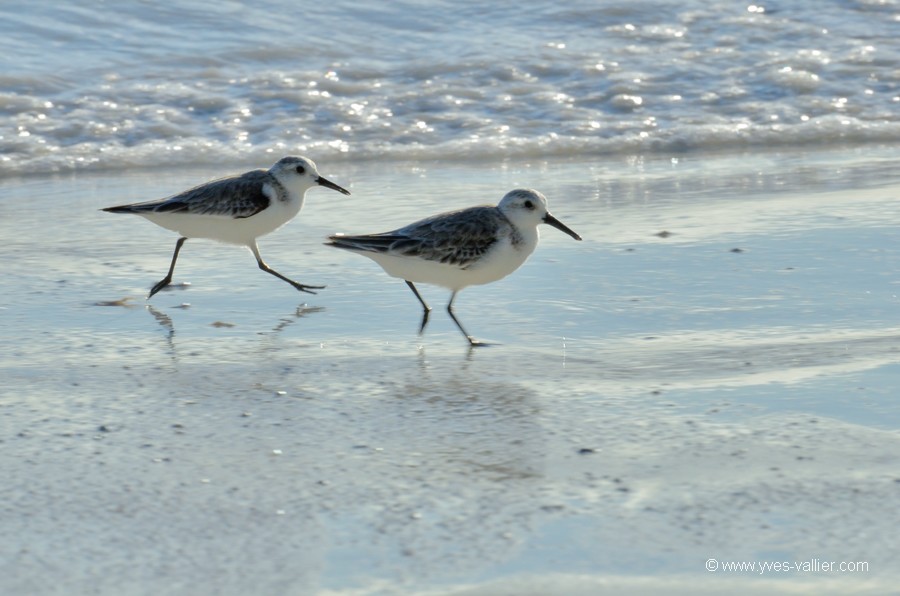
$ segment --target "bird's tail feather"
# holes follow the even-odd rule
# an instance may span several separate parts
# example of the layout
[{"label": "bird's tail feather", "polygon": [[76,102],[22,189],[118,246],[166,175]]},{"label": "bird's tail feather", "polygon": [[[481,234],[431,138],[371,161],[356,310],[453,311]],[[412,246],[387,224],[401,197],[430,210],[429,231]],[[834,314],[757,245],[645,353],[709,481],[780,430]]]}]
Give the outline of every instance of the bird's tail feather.
[{"label": "bird's tail feather", "polygon": [[119,205],[121,206],[116,206],[104,208],[103,207],[102,211],[114,213],[134,213],[135,211],[131,205]]},{"label": "bird's tail feather", "polygon": [[386,252],[392,248],[396,242],[405,239],[401,236],[387,235],[366,235],[352,236],[338,234],[329,236],[329,242],[325,243],[327,245],[350,250],[372,252]]}]

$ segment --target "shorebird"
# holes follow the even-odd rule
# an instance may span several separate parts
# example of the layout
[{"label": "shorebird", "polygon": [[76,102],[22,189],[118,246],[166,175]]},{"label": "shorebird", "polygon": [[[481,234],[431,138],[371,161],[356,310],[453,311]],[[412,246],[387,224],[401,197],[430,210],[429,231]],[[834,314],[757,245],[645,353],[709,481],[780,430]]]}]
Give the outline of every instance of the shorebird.
[{"label": "shorebird", "polygon": [[539,241],[538,224],[546,223],[564,232],[579,241],[581,237],[549,213],[545,196],[534,189],[515,189],[506,194],[497,206],[480,206],[439,214],[389,232],[369,235],[350,235],[336,234],[329,237],[328,245],[358,253],[374,260],[390,275],[404,280],[421,304],[424,312],[419,332],[423,333],[431,309],[419,293],[414,282],[443,286],[453,291],[446,311],[472,346],[486,345],[471,336],[455,316],[452,306],[457,293],[468,286],[491,283],[505,277],[520,267],[534,251]]},{"label": "shorebird", "polygon": [[185,241],[190,238],[203,238],[247,246],[252,252],[260,269],[289,283],[298,290],[314,294],[316,290],[325,287],[305,285],[294,281],[269,267],[260,255],[256,239],[277,229],[295,217],[303,206],[306,190],[318,185],[349,195],[349,191],[319,175],[315,163],[306,157],[285,156],[267,170],[259,169],[211,181],[164,199],[105,208],[107,212],[137,214],[160,226],[180,234],[167,275],[151,288],[148,299],[171,283],[173,273],[179,253]]}]

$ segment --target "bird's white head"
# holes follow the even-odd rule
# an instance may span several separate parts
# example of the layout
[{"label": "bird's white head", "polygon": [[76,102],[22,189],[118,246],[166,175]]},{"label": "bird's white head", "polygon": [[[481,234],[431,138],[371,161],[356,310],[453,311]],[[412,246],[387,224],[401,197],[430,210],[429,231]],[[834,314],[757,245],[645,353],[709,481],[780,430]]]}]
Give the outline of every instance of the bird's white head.
[{"label": "bird's white head", "polygon": [[517,189],[509,192],[505,195],[498,205],[498,209],[515,225],[519,227],[530,227],[535,228],[542,223],[546,223],[562,231],[577,240],[581,240],[580,236],[550,214],[548,210],[546,197],[538,191],[533,189]]},{"label": "bird's white head", "polygon": [[281,159],[269,169],[269,173],[286,187],[292,190],[302,197],[306,190],[318,185],[349,195],[349,191],[319,175],[315,163],[308,158],[297,156],[286,156]]}]

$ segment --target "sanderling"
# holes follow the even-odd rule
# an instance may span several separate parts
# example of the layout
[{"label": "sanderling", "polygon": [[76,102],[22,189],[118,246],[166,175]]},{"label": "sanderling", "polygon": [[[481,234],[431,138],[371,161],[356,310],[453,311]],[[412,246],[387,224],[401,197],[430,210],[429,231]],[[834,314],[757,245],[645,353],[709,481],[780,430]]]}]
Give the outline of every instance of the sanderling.
[{"label": "sanderling", "polygon": [[452,306],[457,293],[467,286],[490,283],[505,277],[520,267],[536,248],[539,239],[538,224],[547,223],[581,241],[581,237],[549,213],[546,199],[538,190],[518,189],[506,194],[497,206],[481,206],[440,214],[386,233],[354,236],[338,234],[329,237],[328,245],[353,251],[373,259],[390,275],[404,280],[425,309],[419,333],[424,330],[431,309],[420,295],[413,282],[433,284],[449,288],[453,292],[447,307],[449,315],[472,346],[484,345],[466,332],[454,314]]},{"label": "sanderling", "polygon": [[261,258],[256,239],[277,229],[295,217],[302,207],[306,191],[317,184],[350,195],[349,191],[319,175],[314,162],[304,157],[286,156],[273,165],[268,171],[260,169],[211,181],[165,199],[105,208],[108,212],[138,214],[160,226],[180,234],[167,275],[150,289],[149,298],[171,283],[176,260],[184,242],[189,238],[204,238],[247,246],[256,258],[259,268],[289,283],[298,290],[314,294],[313,289],[321,289],[325,286],[310,286],[298,283],[272,269]]}]

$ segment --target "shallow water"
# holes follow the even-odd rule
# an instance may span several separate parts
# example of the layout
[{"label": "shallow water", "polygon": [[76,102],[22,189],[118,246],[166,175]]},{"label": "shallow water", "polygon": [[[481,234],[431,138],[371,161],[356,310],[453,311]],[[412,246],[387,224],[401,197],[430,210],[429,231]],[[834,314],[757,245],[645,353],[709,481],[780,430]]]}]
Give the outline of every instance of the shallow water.
[{"label": "shallow water", "polygon": [[[141,219],[98,212],[104,205],[163,196],[223,172],[217,169],[131,170],[117,176],[73,174],[6,182],[0,187],[0,229],[3,255],[0,350],[3,498],[0,592],[6,593],[283,593],[287,594],[546,593],[741,591],[886,592],[896,585],[897,457],[900,452],[898,282],[899,168],[891,147],[831,151],[459,164],[408,162],[320,165],[324,175],[354,192],[350,197],[316,189],[298,219],[260,242],[262,254],[280,272],[327,289],[310,297],[259,271],[246,249],[190,240],[181,253],[173,289],[143,300],[167,266],[176,237]],[[423,337],[417,335],[421,307],[406,287],[363,258],[321,246],[328,232],[381,232],[437,211],[494,201],[515,186],[533,186],[547,194],[552,212],[586,239],[579,243],[547,226],[532,260],[504,281],[460,293],[455,312],[475,336],[498,344],[471,351],[444,312],[445,290],[421,288],[435,309]],[[709,574],[703,565],[710,556],[724,560],[802,560],[867,561],[868,573]]]}]

